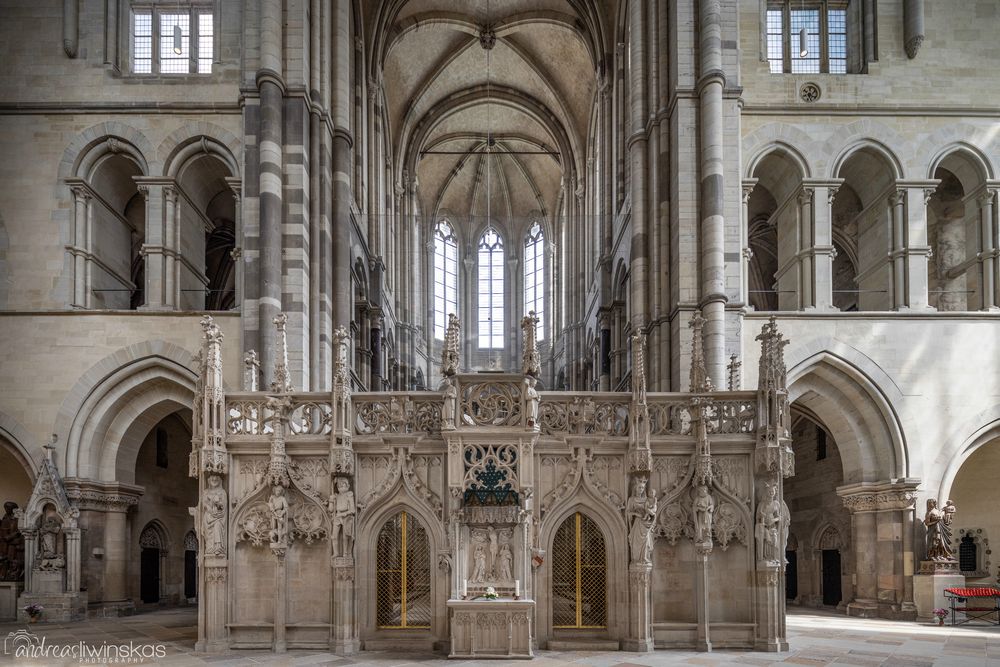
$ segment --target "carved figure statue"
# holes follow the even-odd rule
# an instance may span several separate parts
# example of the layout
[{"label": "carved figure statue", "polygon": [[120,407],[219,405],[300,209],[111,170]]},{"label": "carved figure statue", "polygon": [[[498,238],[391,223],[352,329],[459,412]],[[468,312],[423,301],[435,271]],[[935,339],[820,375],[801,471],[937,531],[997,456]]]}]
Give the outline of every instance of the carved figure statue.
[{"label": "carved figure statue", "polygon": [[58,557],[57,538],[61,530],[61,523],[57,516],[53,514],[49,514],[43,520],[39,529],[40,551],[39,555],[41,559],[54,559]]},{"label": "carved figure statue", "polygon": [[780,552],[781,547],[780,542],[781,505],[777,498],[777,484],[766,484],[768,497],[758,505],[755,533],[758,561],[778,564],[783,556]]},{"label": "carved figure statue", "polygon": [[492,576],[496,577],[497,561],[499,551],[498,534],[494,527],[490,526],[487,533],[489,542],[489,571]]},{"label": "carved figure statue", "polygon": [[442,375],[447,377],[455,374],[458,370],[460,341],[459,337],[460,323],[458,317],[453,313],[449,313],[448,318],[448,325],[445,334],[444,344],[442,350]]},{"label": "carved figure statue", "polygon": [[453,380],[446,378],[442,381],[440,389],[444,392],[444,397],[442,407],[442,428],[445,430],[452,430],[456,428],[455,420],[457,399],[457,389]]},{"label": "carved figure statue", "polygon": [[715,509],[715,500],[709,492],[708,486],[701,485],[697,487],[695,498],[693,501],[693,505],[695,524],[695,542],[702,544],[711,542],[712,535],[713,517]]},{"label": "carved figure statue", "polygon": [[356,507],[354,492],[350,488],[350,481],[345,477],[337,477],[335,484],[335,493],[331,495],[328,506],[328,510],[332,517],[332,526],[331,541],[335,557],[352,556],[354,543]]},{"label": "carved figure statue", "polygon": [[470,580],[474,582],[484,582],[486,579],[486,559],[487,557],[485,548],[483,544],[477,544],[474,553],[474,565],[472,575]]},{"label": "carved figure statue", "polygon": [[537,345],[537,325],[539,320],[534,311],[531,311],[521,319],[521,326],[523,334],[523,354],[522,373],[529,376],[536,376],[541,372],[540,363],[540,357]]},{"label": "carved figure statue", "polygon": [[499,560],[496,573],[495,580],[502,582],[508,582],[513,580],[512,569],[512,552],[509,544],[505,543],[500,547]]},{"label": "carved figure statue", "polygon": [[647,494],[647,482],[645,477],[637,476],[633,483],[633,491],[626,505],[626,518],[629,524],[629,544],[631,552],[631,559],[632,563],[652,564],[653,536],[652,532],[657,510],[657,503],[655,492],[650,489]]},{"label": "carved figure statue", "polygon": [[951,549],[951,529],[950,524],[955,511],[955,506],[949,500],[944,512],[938,508],[937,499],[932,498],[927,500],[924,522],[927,530],[927,559],[934,561],[950,561],[954,559]]},{"label": "carved figure statue", "polygon": [[14,513],[18,506],[15,502],[9,501],[4,503],[5,514],[0,521],[0,581],[20,581],[23,577],[24,547],[24,541],[18,526],[18,520]]},{"label": "carved figure statue", "polygon": [[524,379],[524,383],[525,387],[524,392],[526,407],[526,414],[527,426],[536,431],[539,427],[538,421],[539,403],[540,396],[536,388],[537,380],[533,377],[529,376]]},{"label": "carved figure statue", "polygon": [[221,484],[221,478],[217,475],[208,476],[208,488],[205,494],[203,504],[203,513],[205,553],[208,555],[225,556],[226,552],[226,517],[227,495]]},{"label": "carved figure statue", "polygon": [[271,521],[270,542],[273,544],[284,544],[287,540],[287,529],[288,501],[284,494],[285,490],[283,486],[275,484],[272,488],[272,493],[268,501],[268,506],[271,512]]}]

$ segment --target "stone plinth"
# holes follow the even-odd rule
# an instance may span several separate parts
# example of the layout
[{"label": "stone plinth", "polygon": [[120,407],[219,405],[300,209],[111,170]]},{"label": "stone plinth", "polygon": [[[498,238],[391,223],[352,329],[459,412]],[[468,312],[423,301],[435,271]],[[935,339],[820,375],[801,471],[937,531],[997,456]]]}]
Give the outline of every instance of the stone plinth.
[{"label": "stone plinth", "polygon": [[17,605],[18,597],[22,584],[15,581],[0,582],[0,622],[14,621],[17,617]]},{"label": "stone plinth", "polygon": [[937,573],[939,574],[918,574],[914,576],[914,597],[917,610],[917,620],[928,620],[932,618],[932,611],[936,608],[950,608],[950,601],[944,596],[944,589],[954,587],[964,587],[966,584],[964,575],[958,574]]},{"label": "stone plinth", "polygon": [[535,602],[531,600],[500,599],[496,600],[448,600],[451,630],[451,649],[448,658],[509,659],[533,659],[532,645],[533,639],[532,617],[534,613]]},{"label": "stone plinth", "polygon": [[60,569],[58,570],[35,570],[32,576],[32,592],[38,594],[58,594],[65,591],[65,571]]},{"label": "stone plinth", "polygon": [[44,609],[40,618],[40,622],[68,622],[84,620],[87,615],[87,605],[86,594],[80,593],[32,594],[25,593],[20,596],[17,603],[17,622],[26,623],[30,620],[22,608],[32,604],[40,604]]}]

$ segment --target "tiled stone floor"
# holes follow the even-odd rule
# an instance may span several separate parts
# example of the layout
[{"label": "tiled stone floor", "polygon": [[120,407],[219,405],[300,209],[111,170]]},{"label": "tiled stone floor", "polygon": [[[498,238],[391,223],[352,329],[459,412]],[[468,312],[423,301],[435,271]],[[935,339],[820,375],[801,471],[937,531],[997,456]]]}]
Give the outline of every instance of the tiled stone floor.
[{"label": "tiled stone floor", "polygon": [[[196,611],[192,609],[172,609],[153,612],[120,619],[92,620],[77,624],[36,624],[27,628],[50,644],[73,644],[82,641],[92,644],[129,642],[164,645],[166,657],[155,663],[178,666],[211,664],[216,667],[259,664],[358,667],[471,667],[476,664],[488,667],[577,665],[581,667],[658,667],[662,665],[777,665],[888,667],[977,667],[1000,664],[1000,627],[939,627],[912,623],[855,619],[833,614],[793,611],[788,618],[790,652],[774,654],[727,650],[704,653],[659,650],[652,654],[634,654],[618,652],[537,652],[534,662],[498,661],[448,661],[440,655],[385,652],[366,652],[348,659],[313,651],[293,651],[283,655],[250,651],[232,652],[221,656],[194,653]],[[3,654],[0,645],[0,664],[80,664],[78,660],[22,661]],[[0,624],[0,640],[24,626],[13,624]]]}]

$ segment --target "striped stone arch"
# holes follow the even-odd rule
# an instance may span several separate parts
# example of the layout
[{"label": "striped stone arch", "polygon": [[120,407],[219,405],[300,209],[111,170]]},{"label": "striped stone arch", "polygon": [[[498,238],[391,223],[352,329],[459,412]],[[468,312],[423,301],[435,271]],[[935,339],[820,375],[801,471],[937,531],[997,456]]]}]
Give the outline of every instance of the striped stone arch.
[{"label": "striped stone arch", "polygon": [[200,154],[210,154],[215,156],[228,166],[233,176],[239,177],[242,173],[242,163],[238,156],[242,154],[242,142],[233,134],[220,126],[204,121],[199,121],[184,125],[167,136],[157,148],[156,153],[159,162],[162,166],[162,175],[176,178],[180,170],[190,157]]}]

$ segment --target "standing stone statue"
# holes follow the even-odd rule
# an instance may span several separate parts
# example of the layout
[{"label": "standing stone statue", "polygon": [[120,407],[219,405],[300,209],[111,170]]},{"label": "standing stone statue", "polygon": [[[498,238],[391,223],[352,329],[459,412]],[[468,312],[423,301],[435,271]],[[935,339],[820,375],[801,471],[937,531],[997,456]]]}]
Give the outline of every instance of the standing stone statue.
[{"label": "standing stone statue", "polygon": [[210,475],[208,479],[208,486],[203,503],[203,514],[205,554],[215,556],[225,556],[227,551],[226,544],[226,517],[227,495],[221,484],[221,478],[217,475]]},{"label": "standing stone statue", "polygon": [[512,569],[512,552],[509,544],[505,543],[501,547],[499,555],[499,562],[497,569],[495,580],[501,582],[509,582],[513,580]]},{"label": "standing stone statue", "polygon": [[40,546],[39,553],[41,559],[55,559],[58,555],[57,539],[61,529],[61,524],[58,518],[53,513],[44,518],[39,529]]},{"label": "standing stone statue", "polygon": [[268,501],[268,505],[272,516],[270,538],[271,544],[285,544],[287,541],[287,526],[288,504],[287,499],[284,494],[285,490],[283,486],[275,484],[272,488],[272,493]]},{"label": "standing stone statue", "polygon": [[629,542],[632,563],[647,564],[652,564],[653,536],[652,532],[657,510],[657,503],[655,492],[651,490],[647,493],[647,482],[644,476],[636,476],[633,483],[633,492],[626,505],[626,518],[629,524]]},{"label": "standing stone statue", "polygon": [[486,551],[484,545],[480,543],[476,547],[474,553],[474,565],[472,574],[470,581],[480,583],[486,581]]},{"label": "standing stone statue", "polygon": [[18,506],[15,502],[9,501],[4,504],[5,515],[0,520],[0,581],[19,581],[23,579],[24,541],[18,526],[18,520],[14,513]]},{"label": "standing stone statue", "polygon": [[701,544],[710,543],[712,538],[713,515],[715,510],[715,500],[709,492],[708,486],[700,485],[697,488],[695,497],[693,501],[693,505],[695,524],[695,542]]},{"label": "standing stone statue", "polygon": [[783,556],[781,552],[780,538],[781,530],[781,505],[777,498],[777,484],[766,484],[768,497],[758,505],[757,520],[755,528],[755,535],[757,546],[757,561],[778,564]]},{"label": "standing stone statue", "polygon": [[954,557],[951,548],[951,524],[956,509],[953,503],[949,500],[944,511],[938,508],[937,499],[932,498],[927,500],[924,522],[927,530],[927,559],[933,561],[953,561]]},{"label": "standing stone statue", "polygon": [[356,506],[354,493],[350,488],[350,481],[345,477],[337,477],[335,484],[335,493],[331,495],[328,506],[328,510],[332,517],[332,526],[331,541],[335,557],[348,557],[352,555],[354,543]]},{"label": "standing stone statue", "polygon": [[537,380],[533,377],[529,376],[524,379],[524,383],[525,387],[524,391],[526,410],[526,423],[529,428],[534,430],[538,430],[539,394],[536,388]]},{"label": "standing stone statue", "polygon": [[454,430],[456,426],[455,418],[456,414],[457,390],[454,380],[450,378],[445,378],[441,384],[441,390],[444,394],[442,409],[442,429],[447,430]]}]

